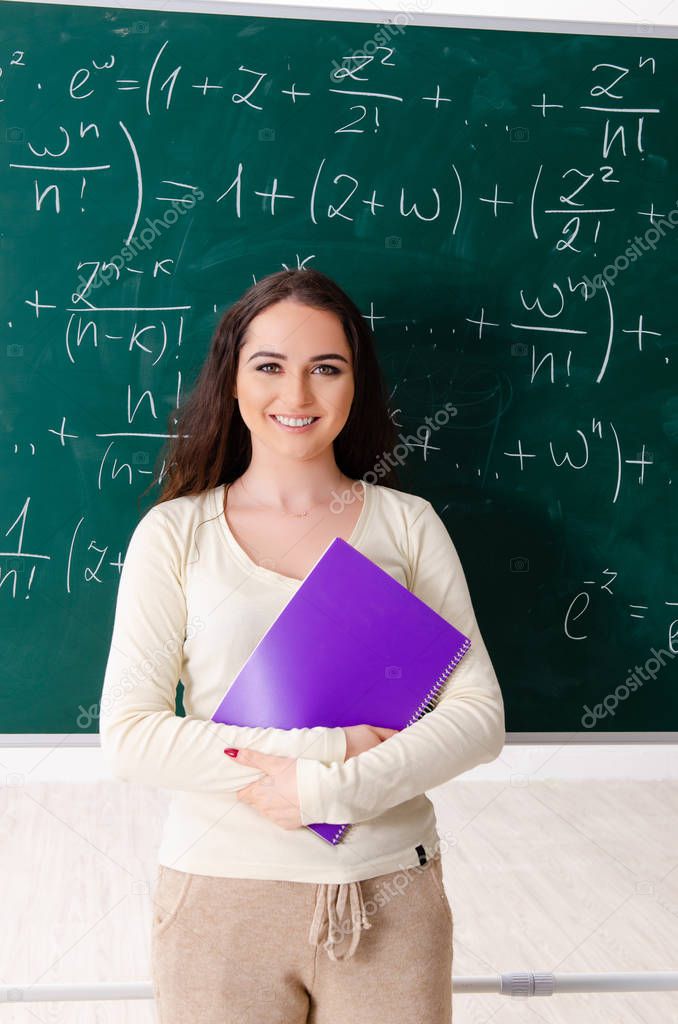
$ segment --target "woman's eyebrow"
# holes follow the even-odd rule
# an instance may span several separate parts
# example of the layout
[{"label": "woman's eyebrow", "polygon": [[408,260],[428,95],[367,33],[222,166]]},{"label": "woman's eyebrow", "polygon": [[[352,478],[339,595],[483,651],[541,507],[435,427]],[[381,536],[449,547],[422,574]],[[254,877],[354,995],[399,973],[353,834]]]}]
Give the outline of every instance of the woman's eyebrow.
[{"label": "woman's eyebrow", "polygon": [[[253,359],[257,357],[270,357],[285,360],[288,358],[285,354],[272,351],[258,351],[249,357],[247,361],[248,363]],[[316,356],[308,360],[309,363],[331,359],[341,360],[348,364],[348,360],[342,355],[335,353],[330,353]]]}]

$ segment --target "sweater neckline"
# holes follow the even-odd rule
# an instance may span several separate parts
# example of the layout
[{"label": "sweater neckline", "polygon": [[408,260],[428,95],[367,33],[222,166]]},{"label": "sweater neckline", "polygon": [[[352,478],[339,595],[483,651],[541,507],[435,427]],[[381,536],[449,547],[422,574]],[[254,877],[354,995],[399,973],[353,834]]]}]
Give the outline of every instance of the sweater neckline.
[{"label": "sweater neckline", "polygon": [[[213,509],[220,523],[222,535],[230,551],[243,568],[261,579],[295,588],[301,585],[307,577],[303,579],[282,574],[254,562],[237,541],[231,530],[226,518],[224,508],[224,500],[226,489],[230,484],[223,483],[212,489]],[[364,535],[368,521],[371,516],[373,503],[373,485],[367,481],[360,479],[363,486],[363,501],[360,514],[352,532],[346,543],[359,550],[358,542]]]}]

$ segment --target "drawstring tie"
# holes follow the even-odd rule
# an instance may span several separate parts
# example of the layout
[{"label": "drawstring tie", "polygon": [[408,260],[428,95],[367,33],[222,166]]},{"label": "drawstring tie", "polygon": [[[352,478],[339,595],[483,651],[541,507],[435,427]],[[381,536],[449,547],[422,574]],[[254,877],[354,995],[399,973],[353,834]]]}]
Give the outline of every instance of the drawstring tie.
[{"label": "drawstring tie", "polygon": [[[323,944],[330,959],[335,961],[352,957],[359,943],[362,929],[368,930],[373,926],[367,919],[360,882],[346,883],[322,883],[318,885],[314,915],[311,926],[308,940],[310,944],[315,946],[319,944],[325,909],[327,909],[328,937]],[[342,919],[347,900],[350,896],[351,918],[351,944],[345,955],[339,957],[335,952],[335,946],[339,944],[343,935]]]}]

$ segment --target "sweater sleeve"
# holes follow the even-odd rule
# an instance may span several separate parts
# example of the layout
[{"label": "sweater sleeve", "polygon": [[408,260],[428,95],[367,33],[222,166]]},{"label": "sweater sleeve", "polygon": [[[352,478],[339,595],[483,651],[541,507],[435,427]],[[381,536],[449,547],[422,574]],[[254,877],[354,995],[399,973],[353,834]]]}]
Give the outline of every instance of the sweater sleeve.
[{"label": "sweater sleeve", "polygon": [[328,762],[345,759],[347,737],[343,729],[325,727],[285,729],[228,725],[188,715],[181,717],[175,714],[176,691],[181,672],[187,620],[181,549],[161,506],[154,506],[140,519],[131,536],[120,576],[113,629],[100,703],[99,731],[103,758],[114,777],[174,790],[212,792],[237,790],[261,777],[263,773],[224,755],[225,747],[250,748],[266,753]]},{"label": "sweater sleeve", "polygon": [[302,825],[321,822],[351,824],[370,819],[483,763],[491,762],[500,754],[505,740],[504,706],[500,687],[477,624],[461,562],[445,526],[429,501],[408,528],[412,582],[409,589],[472,640],[471,646],[451,674],[433,710],[373,748],[341,764],[326,765],[303,757],[298,760],[296,770]]}]

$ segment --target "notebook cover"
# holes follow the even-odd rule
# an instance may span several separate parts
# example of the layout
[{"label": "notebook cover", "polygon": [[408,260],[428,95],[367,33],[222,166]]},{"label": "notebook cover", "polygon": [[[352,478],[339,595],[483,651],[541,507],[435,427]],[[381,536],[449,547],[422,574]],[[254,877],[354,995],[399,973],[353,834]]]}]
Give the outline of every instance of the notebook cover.
[{"label": "notebook cover", "polygon": [[[403,585],[342,538],[335,538],[291,597],[241,669],[212,716],[214,721],[233,725],[287,729],[319,726],[338,727],[367,724],[401,730],[414,722],[434,706],[447,678],[470,647],[470,640]],[[316,823],[305,826],[335,846],[351,824]]]}]

